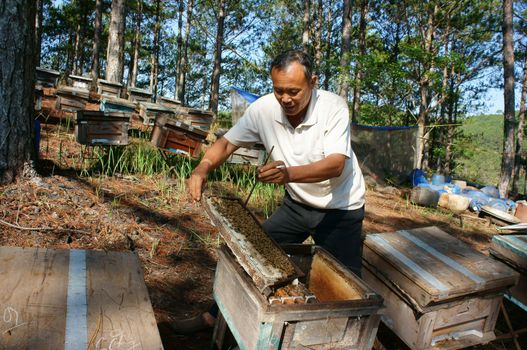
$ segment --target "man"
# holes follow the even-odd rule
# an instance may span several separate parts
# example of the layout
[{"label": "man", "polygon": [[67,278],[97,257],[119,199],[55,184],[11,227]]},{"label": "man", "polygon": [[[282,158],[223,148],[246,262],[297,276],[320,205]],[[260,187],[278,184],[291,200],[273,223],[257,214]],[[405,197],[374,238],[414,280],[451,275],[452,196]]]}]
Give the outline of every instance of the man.
[{"label": "man", "polygon": [[[309,56],[302,51],[290,50],[278,56],[271,64],[271,77],[273,85],[273,93],[262,97],[251,104],[237,124],[207,150],[202,160],[192,173],[188,186],[194,200],[199,201],[209,172],[221,165],[237,148],[249,146],[257,142],[262,143],[268,151],[272,149],[271,162],[257,169],[259,181],[286,185],[286,193],[282,204],[263,225],[264,230],[279,243],[301,243],[311,234],[317,245],[322,246],[354,272],[360,275],[362,242],[361,238],[362,222],[364,215],[364,199],[365,187],[363,177],[356,158],[351,148],[349,113],[346,101],[333,93],[316,89],[316,77],[312,75],[312,65]],[[215,318],[206,312],[199,321],[211,324]]]}]

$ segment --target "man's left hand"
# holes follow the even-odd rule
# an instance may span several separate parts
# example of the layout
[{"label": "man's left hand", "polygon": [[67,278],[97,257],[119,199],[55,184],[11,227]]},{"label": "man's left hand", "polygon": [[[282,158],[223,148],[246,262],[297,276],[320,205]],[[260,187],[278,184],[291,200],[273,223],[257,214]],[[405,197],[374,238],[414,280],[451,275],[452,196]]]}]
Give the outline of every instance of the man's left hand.
[{"label": "man's left hand", "polygon": [[284,184],[289,182],[289,177],[288,170],[283,161],[275,161],[266,165],[265,165],[258,168],[258,179],[262,182],[267,183]]}]

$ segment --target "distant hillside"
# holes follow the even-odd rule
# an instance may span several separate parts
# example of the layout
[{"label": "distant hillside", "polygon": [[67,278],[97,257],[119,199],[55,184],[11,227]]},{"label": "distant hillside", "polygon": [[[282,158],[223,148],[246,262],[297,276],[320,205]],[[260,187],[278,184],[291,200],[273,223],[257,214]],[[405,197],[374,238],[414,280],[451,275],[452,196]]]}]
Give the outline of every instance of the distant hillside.
[{"label": "distant hillside", "polygon": [[503,143],[503,115],[481,115],[470,117],[463,121],[463,125],[458,129],[461,133],[455,143],[456,163],[454,174],[464,179],[476,182],[483,185],[497,185],[499,176]]}]

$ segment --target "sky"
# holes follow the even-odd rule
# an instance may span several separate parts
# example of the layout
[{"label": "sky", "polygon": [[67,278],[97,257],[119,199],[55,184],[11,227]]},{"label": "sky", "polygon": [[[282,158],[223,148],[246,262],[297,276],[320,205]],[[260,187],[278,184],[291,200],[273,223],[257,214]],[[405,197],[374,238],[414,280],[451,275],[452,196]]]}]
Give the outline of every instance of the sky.
[{"label": "sky", "polygon": [[[490,88],[483,98],[482,97],[482,102],[484,102],[485,106],[484,108],[476,113],[477,114],[481,113],[486,114],[499,114],[503,113],[504,107],[504,98],[503,93],[504,93],[502,88]],[[519,108],[520,96],[521,91],[517,86],[515,94],[515,102],[516,110],[520,109]]]}]

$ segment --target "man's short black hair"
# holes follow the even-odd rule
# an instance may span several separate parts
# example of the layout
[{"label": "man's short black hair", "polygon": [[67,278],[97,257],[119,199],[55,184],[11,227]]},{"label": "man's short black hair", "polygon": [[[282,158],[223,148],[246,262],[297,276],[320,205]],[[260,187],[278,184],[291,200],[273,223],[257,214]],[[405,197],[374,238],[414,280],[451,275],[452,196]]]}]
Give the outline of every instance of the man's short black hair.
[{"label": "man's short black hair", "polygon": [[288,67],[291,63],[296,62],[300,63],[304,68],[304,72],[307,80],[311,80],[312,76],[312,60],[310,56],[302,50],[294,49],[290,49],[280,54],[272,61],[271,65],[271,69],[276,68],[282,70]]}]

